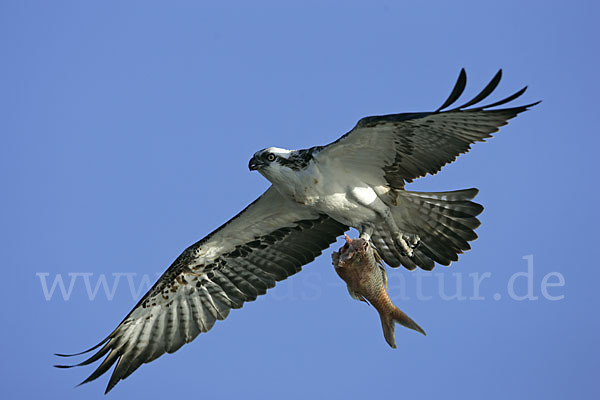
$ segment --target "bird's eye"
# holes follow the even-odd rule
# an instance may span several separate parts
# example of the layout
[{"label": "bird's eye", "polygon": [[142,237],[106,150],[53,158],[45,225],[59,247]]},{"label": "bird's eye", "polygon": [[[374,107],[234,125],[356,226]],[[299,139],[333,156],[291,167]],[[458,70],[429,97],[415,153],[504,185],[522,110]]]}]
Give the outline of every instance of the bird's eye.
[{"label": "bird's eye", "polygon": [[271,162],[275,160],[276,156],[275,158],[275,155],[271,154],[268,154],[266,158],[267,160],[267,161]]}]

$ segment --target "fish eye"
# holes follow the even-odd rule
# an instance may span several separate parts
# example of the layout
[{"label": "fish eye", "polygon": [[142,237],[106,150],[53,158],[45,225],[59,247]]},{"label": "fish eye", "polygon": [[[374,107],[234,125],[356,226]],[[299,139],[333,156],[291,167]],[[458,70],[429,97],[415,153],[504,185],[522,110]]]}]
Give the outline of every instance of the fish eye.
[{"label": "fish eye", "polygon": [[275,160],[275,158],[276,158],[274,154],[268,154],[266,158],[267,160],[267,161],[271,162]]}]

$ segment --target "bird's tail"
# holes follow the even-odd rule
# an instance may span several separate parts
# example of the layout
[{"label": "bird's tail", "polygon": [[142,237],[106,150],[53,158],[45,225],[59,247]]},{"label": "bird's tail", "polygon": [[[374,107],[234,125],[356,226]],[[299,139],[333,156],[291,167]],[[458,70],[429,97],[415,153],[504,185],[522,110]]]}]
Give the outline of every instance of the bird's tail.
[{"label": "bird's tail", "polygon": [[384,335],[386,341],[392,348],[396,348],[395,337],[395,323],[397,323],[411,329],[426,335],[425,331],[420,326],[397,307],[394,306],[389,312],[380,312],[381,323]]},{"label": "bird's tail", "polygon": [[418,235],[418,241],[411,257],[404,255],[395,243],[389,232],[382,226],[372,234],[372,240],[380,255],[389,266],[396,267],[402,265],[411,270],[418,266],[423,269],[430,270],[434,267],[434,261],[444,266],[458,260],[458,255],[471,248],[469,242],[475,240],[477,236],[474,230],[480,225],[480,221],[475,217],[483,211],[483,206],[471,201],[478,192],[476,188],[446,192],[422,192],[398,191],[395,204],[390,206],[395,222],[402,233],[410,235]]}]

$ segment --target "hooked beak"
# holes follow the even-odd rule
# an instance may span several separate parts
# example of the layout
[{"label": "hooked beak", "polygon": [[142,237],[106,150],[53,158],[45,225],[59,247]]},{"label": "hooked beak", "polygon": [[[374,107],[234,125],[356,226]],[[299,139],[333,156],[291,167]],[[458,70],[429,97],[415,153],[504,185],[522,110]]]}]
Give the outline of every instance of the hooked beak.
[{"label": "hooked beak", "polygon": [[257,159],[256,157],[252,157],[249,162],[248,167],[250,171],[257,170],[264,165],[263,164],[263,163],[258,160]]}]

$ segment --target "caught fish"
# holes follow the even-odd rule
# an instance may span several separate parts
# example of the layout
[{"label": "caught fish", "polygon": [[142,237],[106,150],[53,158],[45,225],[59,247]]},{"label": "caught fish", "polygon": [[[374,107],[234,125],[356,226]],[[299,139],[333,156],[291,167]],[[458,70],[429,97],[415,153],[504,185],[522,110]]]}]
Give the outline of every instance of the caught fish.
[{"label": "caught fish", "polygon": [[395,322],[425,335],[424,330],[415,322],[393,304],[387,292],[387,276],[380,257],[372,246],[364,238],[352,239],[346,235],[346,242],[339,251],[332,254],[332,259],[336,272],[347,284],[348,291],[353,298],[370,303],[379,313],[385,339],[392,348],[396,348],[395,337]]}]

